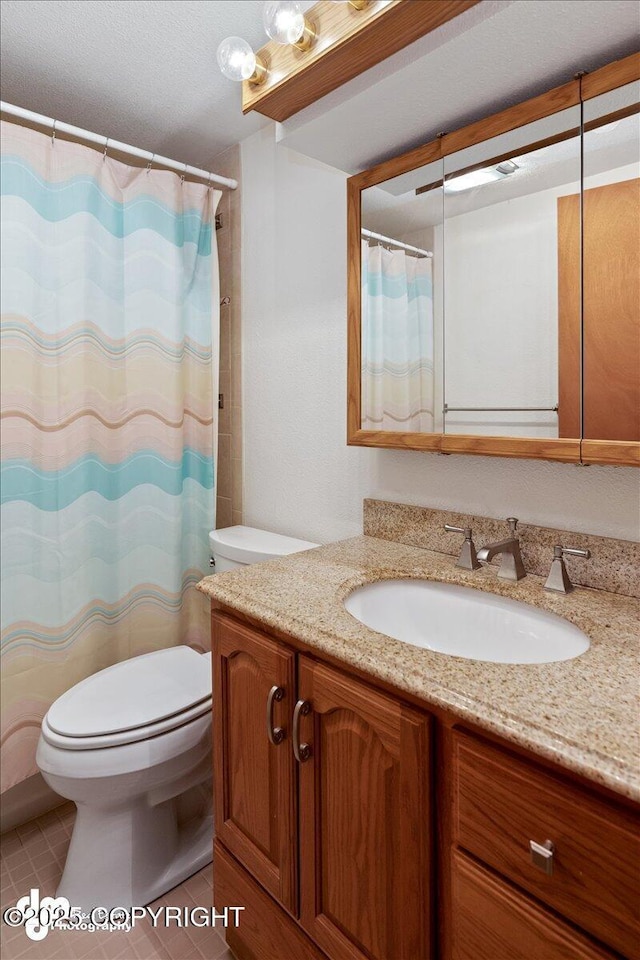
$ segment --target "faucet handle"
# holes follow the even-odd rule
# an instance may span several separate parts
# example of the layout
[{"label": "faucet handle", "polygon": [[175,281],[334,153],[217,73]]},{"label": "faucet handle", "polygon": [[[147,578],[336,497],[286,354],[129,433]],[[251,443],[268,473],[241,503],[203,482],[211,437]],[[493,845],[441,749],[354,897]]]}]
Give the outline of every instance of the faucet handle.
[{"label": "faucet handle", "polygon": [[471,527],[459,527],[446,523],[444,525],[444,530],[447,532],[451,532],[455,533],[464,534],[465,538],[471,538],[472,532]]},{"label": "faucet handle", "polygon": [[444,524],[444,531],[463,534],[465,539],[462,546],[460,555],[456,565],[457,567],[468,570],[480,569],[481,565],[477,558],[475,546],[472,537],[472,529],[469,527],[458,527],[448,524]]},{"label": "faucet handle", "polygon": [[564,561],[564,556],[567,555],[589,559],[591,555],[590,551],[574,548],[566,548],[559,544],[554,546],[553,557],[549,574],[544,586],[544,590],[565,594],[571,592],[574,588],[567,571]]},{"label": "faucet handle", "polygon": [[517,535],[517,530],[518,518],[510,517],[505,519],[509,525],[509,529],[511,536],[515,538]]},{"label": "faucet handle", "polygon": [[590,559],[591,555],[590,551],[587,549],[567,548],[557,544],[554,548],[554,559],[560,558],[566,555],[574,556],[586,559]]}]

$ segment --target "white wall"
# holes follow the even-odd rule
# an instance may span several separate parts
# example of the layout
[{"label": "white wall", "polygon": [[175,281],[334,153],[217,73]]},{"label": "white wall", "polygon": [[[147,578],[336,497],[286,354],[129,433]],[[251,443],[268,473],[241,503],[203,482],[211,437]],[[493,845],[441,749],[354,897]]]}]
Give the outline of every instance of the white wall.
[{"label": "white wall", "polygon": [[241,143],[243,200],[243,397],[245,425],[245,523],[323,542],[360,534],[362,499],[367,496],[496,516],[516,515],[525,521],[629,539],[640,539],[640,473],[632,468],[589,467],[532,461],[346,447],[346,175],[276,144],[271,125]]},{"label": "white wall", "polygon": [[[558,338],[557,249],[557,196],[572,190],[559,187],[485,207],[445,220],[445,275],[446,330],[445,353],[446,401],[452,407],[554,407],[558,402],[557,342]],[[460,411],[446,415],[446,433],[539,437],[558,437],[558,419],[555,413],[472,413]]]}]

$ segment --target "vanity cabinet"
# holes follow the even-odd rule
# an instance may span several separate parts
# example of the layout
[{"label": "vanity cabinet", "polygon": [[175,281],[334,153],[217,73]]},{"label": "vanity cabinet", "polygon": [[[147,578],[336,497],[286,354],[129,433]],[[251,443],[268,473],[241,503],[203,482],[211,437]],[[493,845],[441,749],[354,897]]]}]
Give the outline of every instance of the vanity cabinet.
[{"label": "vanity cabinet", "polygon": [[[529,762],[480,739],[455,731],[453,765],[455,780],[453,810],[455,843],[560,914],[627,957],[638,951],[638,873],[640,869],[640,840],[636,818],[593,795],[542,770]],[[531,841],[542,847],[550,841],[553,846],[544,862],[532,855]]]},{"label": "vanity cabinet", "polygon": [[640,838],[638,807],[590,786],[554,766],[468,726],[452,714],[406,695],[395,696],[392,689],[349,668],[314,655],[294,638],[276,639],[237,618],[226,608],[213,610],[215,844],[214,849],[214,894],[216,907],[244,905],[239,927],[226,930],[228,944],[240,960],[597,960],[640,960]]},{"label": "vanity cabinet", "polygon": [[[286,645],[214,612],[214,786],[217,847],[216,862],[222,862],[222,876],[238,885],[242,881],[225,856],[227,852],[294,918],[327,956],[352,960],[397,960],[430,956],[431,849],[429,716],[344,673],[301,654],[297,657]],[[256,956],[298,959],[301,944],[285,946],[286,925],[280,916],[279,953],[258,952]],[[230,944],[240,957],[251,956],[231,936]],[[299,861],[299,900],[295,872]]]}]

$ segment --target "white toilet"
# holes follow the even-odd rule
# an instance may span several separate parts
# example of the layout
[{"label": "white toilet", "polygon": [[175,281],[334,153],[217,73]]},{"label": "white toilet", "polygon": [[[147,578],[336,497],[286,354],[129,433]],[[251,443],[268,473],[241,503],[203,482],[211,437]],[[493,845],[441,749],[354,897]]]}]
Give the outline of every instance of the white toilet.
[{"label": "white toilet", "polygon": [[220,573],[250,564],[315,548],[318,544],[241,525],[237,525],[209,532],[209,538],[211,554],[215,562],[215,572]]},{"label": "white toilet", "polygon": [[[69,851],[57,894],[79,908],[145,906],[211,861],[213,833],[211,794],[211,654],[200,654],[185,645],[138,656],[106,668],[75,685],[55,701],[43,720],[36,758],[41,774],[54,791],[77,804],[77,814]],[[315,544],[241,526],[211,532],[210,539],[216,572],[315,547]],[[205,786],[208,801],[196,816],[182,817],[190,795]]]}]

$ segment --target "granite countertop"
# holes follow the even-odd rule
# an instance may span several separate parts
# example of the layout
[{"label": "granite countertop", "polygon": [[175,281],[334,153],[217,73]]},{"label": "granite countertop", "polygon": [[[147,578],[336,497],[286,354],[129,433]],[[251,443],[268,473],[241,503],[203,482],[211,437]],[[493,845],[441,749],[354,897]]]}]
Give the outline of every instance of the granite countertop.
[{"label": "granite countertop", "polygon": [[[363,536],[203,579],[197,587],[214,600],[234,608],[269,628],[278,629],[316,649],[421,698],[426,705],[434,704],[632,799],[640,800],[640,753],[639,749],[640,673],[638,668],[640,600],[580,586],[567,597],[543,591],[543,578],[530,575],[516,584],[497,580],[495,567],[469,572],[456,568],[454,558],[429,550]],[[343,600],[357,585],[398,577],[427,579],[465,585],[522,601],[560,615],[580,627],[591,639],[591,649],[573,660],[549,664],[517,665],[474,661],[417,648],[377,633],[356,621],[343,607]]]}]

